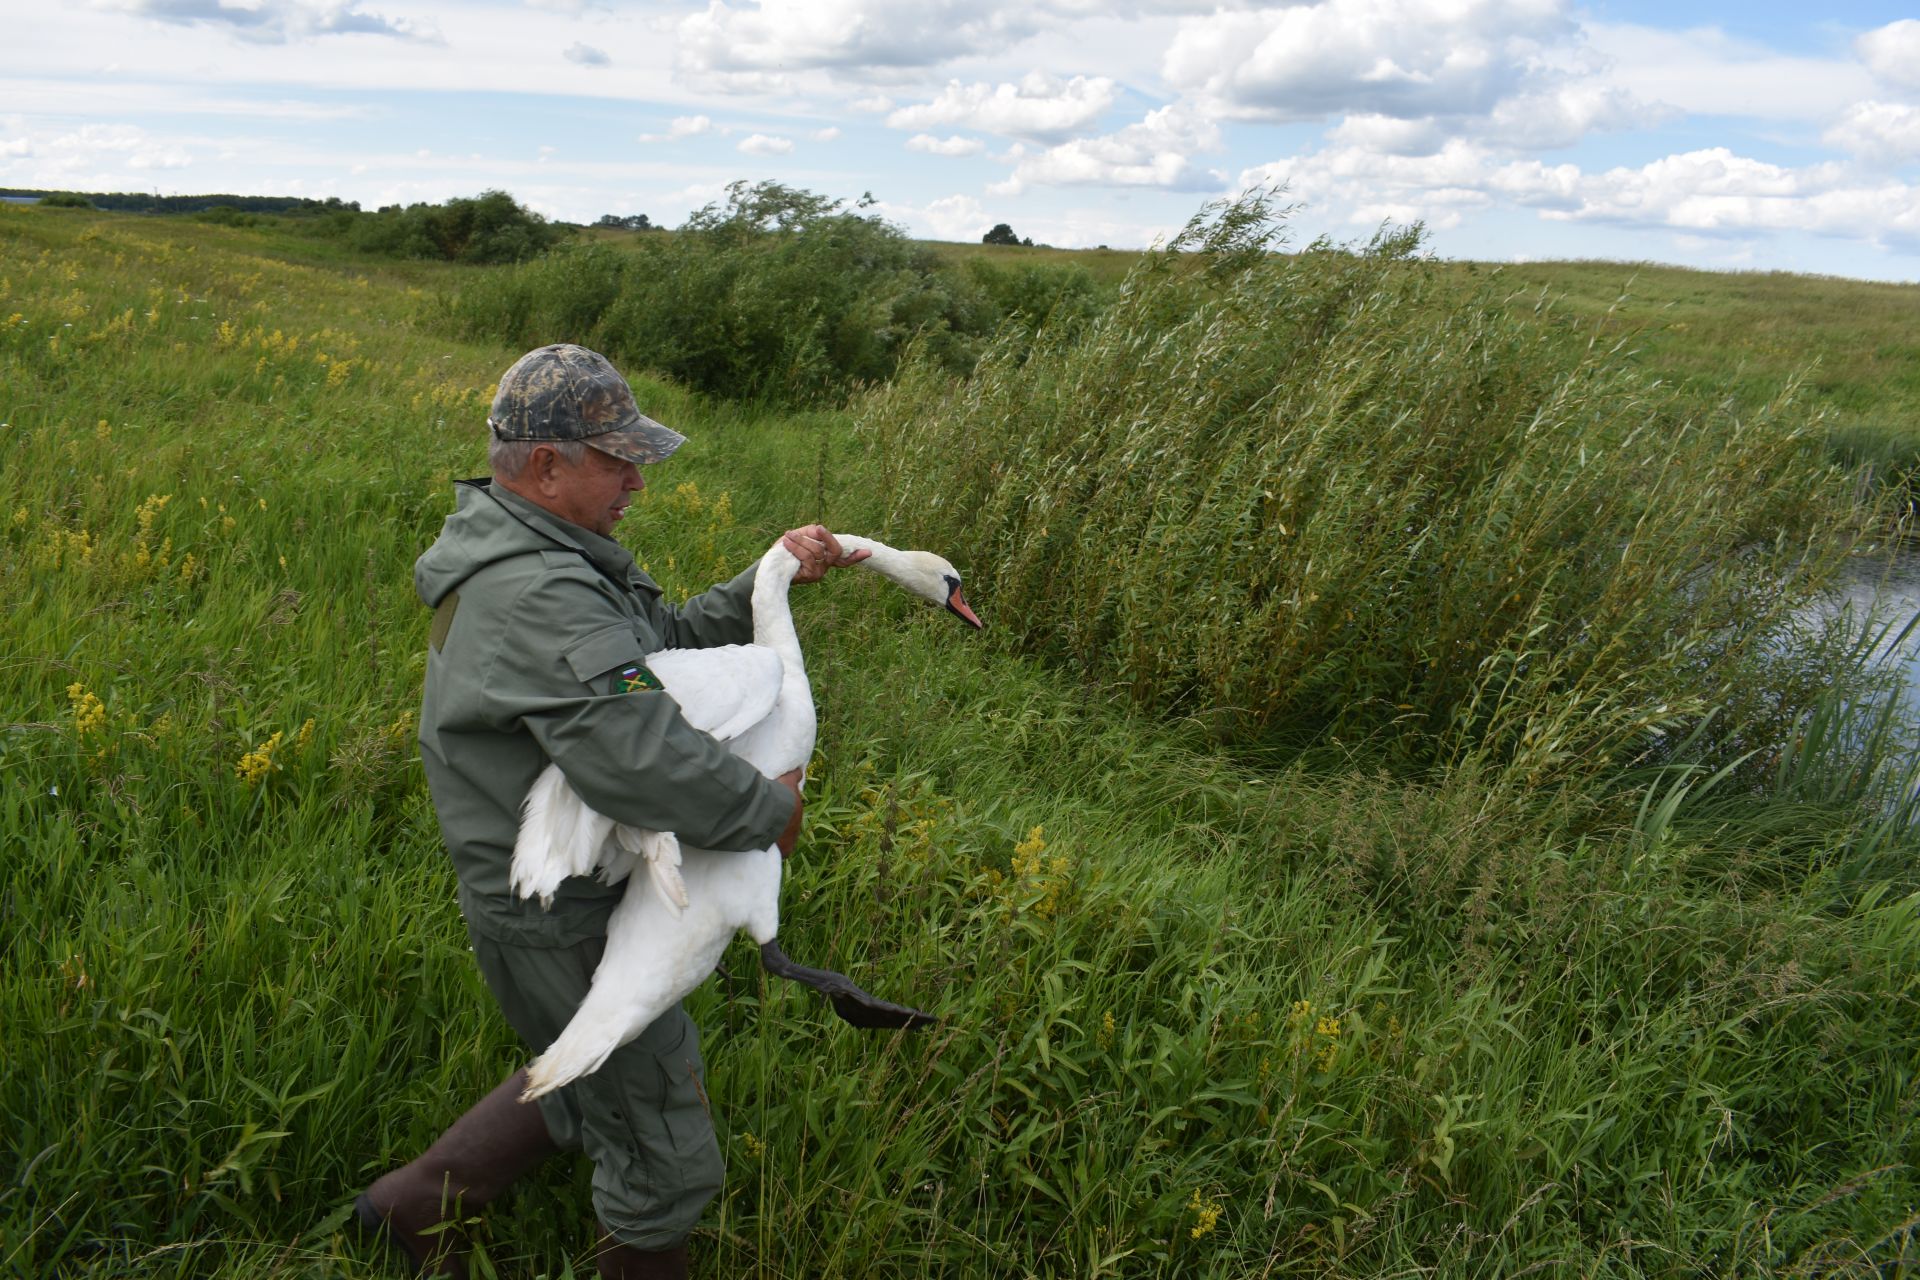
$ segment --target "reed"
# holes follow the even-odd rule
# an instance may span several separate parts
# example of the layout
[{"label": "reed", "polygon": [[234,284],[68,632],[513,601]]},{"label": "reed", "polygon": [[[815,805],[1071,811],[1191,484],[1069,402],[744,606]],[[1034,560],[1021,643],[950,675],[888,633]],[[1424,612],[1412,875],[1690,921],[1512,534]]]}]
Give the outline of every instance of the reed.
[{"label": "reed", "polygon": [[[1373,743],[1416,762],[1492,753],[1529,782],[1618,764],[1718,705],[1759,738],[1797,714],[1805,687],[1771,638],[1870,527],[1847,476],[1824,462],[1819,424],[1795,409],[1791,385],[1754,414],[1694,414],[1598,341],[1575,349],[1494,292],[1464,299],[1403,233],[1352,252],[1323,244],[1277,256],[1282,217],[1264,197],[1252,197],[1197,219],[1166,253],[1147,257],[1110,307],[1082,331],[1003,342],[963,381],[922,360],[858,407],[889,521],[921,538],[972,548],[988,594],[1021,620],[1019,647],[1151,707],[1209,717],[1231,736]],[[1742,691],[1777,693],[1777,706]]]}]

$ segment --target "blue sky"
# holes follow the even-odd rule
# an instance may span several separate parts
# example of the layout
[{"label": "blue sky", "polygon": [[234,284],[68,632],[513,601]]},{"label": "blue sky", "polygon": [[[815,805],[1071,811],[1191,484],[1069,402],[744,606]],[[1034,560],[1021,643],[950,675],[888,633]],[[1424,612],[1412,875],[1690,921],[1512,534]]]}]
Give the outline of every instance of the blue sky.
[{"label": "blue sky", "polygon": [[1299,237],[1365,238],[1384,222],[1424,221],[1433,253],[1492,260],[1580,257],[1920,280],[1920,22],[1889,3],[1654,3],[1644,0],[1304,0],[1281,4],[1180,0],[653,0],[98,0],[60,5],[0,0],[8,42],[0,54],[0,186],[337,196],[371,206],[505,189],[547,215],[575,221],[639,212],[672,226],[738,179],[771,178],[841,198],[872,192],[879,212],[922,237],[975,241],[995,221],[1054,245],[1137,247],[1171,234],[1205,202],[1259,184],[1285,184]]}]

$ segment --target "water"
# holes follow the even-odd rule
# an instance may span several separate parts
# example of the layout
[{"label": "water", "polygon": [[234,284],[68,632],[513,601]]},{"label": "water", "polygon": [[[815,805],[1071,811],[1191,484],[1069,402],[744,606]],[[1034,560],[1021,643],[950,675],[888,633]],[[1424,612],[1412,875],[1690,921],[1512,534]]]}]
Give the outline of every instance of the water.
[{"label": "water", "polygon": [[[1892,622],[1895,634],[1920,608],[1920,548],[1910,547],[1900,553],[1890,569],[1883,564],[1858,564],[1853,566],[1836,605],[1862,615]],[[1920,627],[1901,644],[1894,644],[1895,636],[1889,636],[1885,659],[1902,672],[1906,703],[1912,709],[1920,713]]]}]

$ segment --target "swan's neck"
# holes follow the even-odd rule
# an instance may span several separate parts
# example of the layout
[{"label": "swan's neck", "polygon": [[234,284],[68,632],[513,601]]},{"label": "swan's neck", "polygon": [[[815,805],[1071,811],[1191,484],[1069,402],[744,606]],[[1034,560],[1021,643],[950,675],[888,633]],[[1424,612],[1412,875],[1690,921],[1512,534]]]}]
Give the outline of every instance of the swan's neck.
[{"label": "swan's neck", "polygon": [[872,570],[910,590],[912,576],[909,559],[905,553],[876,540],[856,535],[838,534],[837,538],[844,552],[866,550],[871,553],[869,558],[861,562],[861,566]]},{"label": "swan's neck", "polygon": [[751,598],[754,639],[755,644],[774,649],[785,663],[799,664],[801,660],[800,648],[790,609],[789,589],[801,563],[779,542],[775,542],[763,556],[757,569]]}]

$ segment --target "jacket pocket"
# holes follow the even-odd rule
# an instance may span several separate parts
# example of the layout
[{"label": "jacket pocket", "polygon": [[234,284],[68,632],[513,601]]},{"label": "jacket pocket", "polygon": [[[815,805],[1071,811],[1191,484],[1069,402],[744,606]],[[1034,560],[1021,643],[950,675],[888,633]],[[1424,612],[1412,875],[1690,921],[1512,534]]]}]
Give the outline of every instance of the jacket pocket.
[{"label": "jacket pocket", "polygon": [[597,677],[641,663],[644,657],[639,640],[629,626],[623,623],[602,628],[573,643],[563,651],[563,656],[578,679],[584,684],[598,688]]}]

